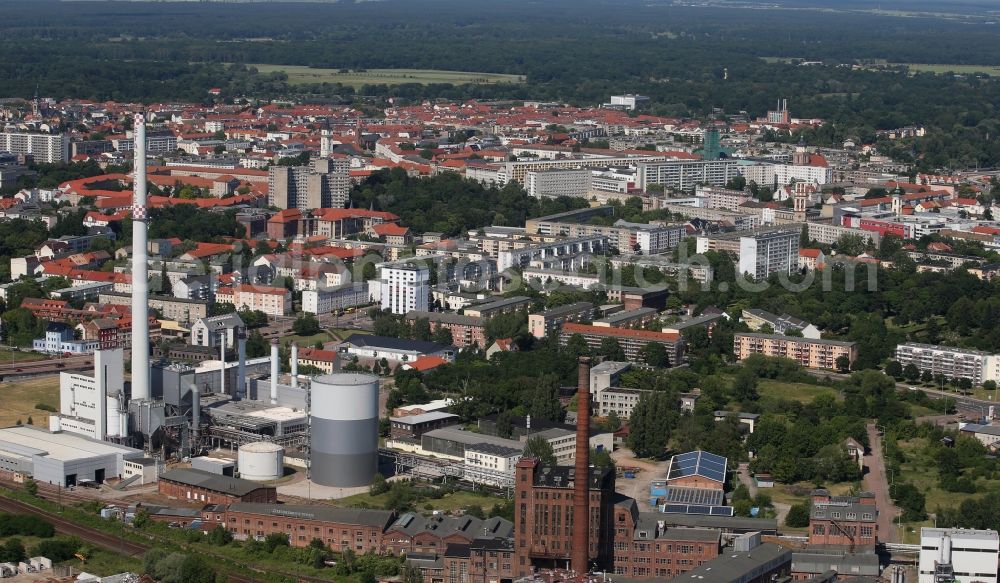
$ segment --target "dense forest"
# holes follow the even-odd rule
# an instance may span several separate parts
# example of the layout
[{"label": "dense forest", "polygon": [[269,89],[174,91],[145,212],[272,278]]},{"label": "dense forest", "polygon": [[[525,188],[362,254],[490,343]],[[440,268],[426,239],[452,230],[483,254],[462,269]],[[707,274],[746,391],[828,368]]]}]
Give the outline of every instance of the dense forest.
[{"label": "dense forest", "polygon": [[[222,87],[224,97],[292,97],[348,101],[392,96],[405,101],[435,97],[470,98],[555,99],[582,105],[601,103],[612,93],[637,92],[651,96],[654,114],[705,116],[717,111],[760,115],[779,98],[788,98],[795,116],[824,118],[836,122],[810,138],[815,144],[835,144],[847,137],[870,142],[876,130],[921,123],[935,130],[928,139],[895,147],[895,154],[928,167],[994,165],[1000,158],[995,104],[1000,102],[1000,83],[986,77],[906,73],[900,69],[870,69],[859,65],[882,63],[1000,64],[996,27],[972,5],[950,8],[962,15],[896,14],[850,4],[821,12],[805,8],[758,10],[737,6],[681,6],[625,0],[557,0],[550,3],[425,0],[416,3],[392,0],[378,3],[293,4],[139,3],[99,2],[61,3],[14,1],[0,4],[0,96],[30,97],[38,86],[43,96],[147,101],[206,100],[209,87]],[[366,85],[357,89],[337,84],[291,85],[284,73],[260,74],[251,63],[302,65],[337,69],[414,68],[520,74],[528,78],[524,84],[471,85],[430,84]],[[801,61],[822,61],[819,65],[802,66]],[[932,10],[917,1],[915,10]]]}]

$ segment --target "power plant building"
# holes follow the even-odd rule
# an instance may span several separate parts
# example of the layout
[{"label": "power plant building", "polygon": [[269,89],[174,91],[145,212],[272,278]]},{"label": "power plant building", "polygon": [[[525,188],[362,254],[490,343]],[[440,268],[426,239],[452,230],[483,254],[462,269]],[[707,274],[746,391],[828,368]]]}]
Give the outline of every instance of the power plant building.
[{"label": "power plant building", "polygon": [[60,413],[49,417],[49,430],[72,432],[95,440],[120,439],[128,435],[127,402],[124,388],[123,351],[120,347],[94,352],[94,371],[90,373],[74,372],[60,372]]},{"label": "power plant building", "polygon": [[378,439],[379,435],[378,378],[372,375],[355,373],[339,373],[314,377],[311,388],[310,430],[310,468],[312,480],[321,485],[340,487],[356,487],[370,484],[378,468]]},{"label": "power plant building", "polygon": [[126,460],[140,461],[144,455],[141,450],[97,440],[67,432],[51,432],[30,426],[17,426],[0,429],[0,470],[28,475],[37,481],[69,487],[85,481],[103,482],[107,479],[121,477],[125,472],[124,464]]}]

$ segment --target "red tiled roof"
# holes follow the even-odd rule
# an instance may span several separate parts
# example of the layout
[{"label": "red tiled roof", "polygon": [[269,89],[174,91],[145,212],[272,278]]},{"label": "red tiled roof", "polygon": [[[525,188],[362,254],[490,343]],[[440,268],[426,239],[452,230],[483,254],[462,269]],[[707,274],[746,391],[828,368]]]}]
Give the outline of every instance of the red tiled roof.
[{"label": "red tiled roof", "polygon": [[626,337],[651,341],[670,342],[675,342],[680,338],[680,334],[676,333],[667,333],[645,330],[640,330],[624,328],[604,327],[568,322],[564,324],[562,329],[564,333],[575,334],[589,334],[601,336],[622,337]]},{"label": "red tiled roof", "polygon": [[406,365],[410,369],[422,372],[436,368],[449,362],[440,356],[423,356]]}]

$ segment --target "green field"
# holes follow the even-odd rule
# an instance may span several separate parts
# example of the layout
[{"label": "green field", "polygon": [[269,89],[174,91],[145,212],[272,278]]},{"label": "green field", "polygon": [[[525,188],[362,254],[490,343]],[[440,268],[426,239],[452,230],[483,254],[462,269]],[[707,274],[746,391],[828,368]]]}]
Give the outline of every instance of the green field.
[{"label": "green field", "polygon": [[802,383],[787,382],[769,379],[760,379],[758,386],[758,392],[763,399],[771,399],[794,400],[805,404],[811,402],[820,395],[829,395],[837,398],[838,392],[833,388]]},{"label": "green field", "polygon": [[977,497],[988,492],[1000,490],[1000,480],[984,478],[976,479],[976,494],[953,492],[946,491],[940,488],[938,480],[938,462],[926,452],[928,446],[926,438],[916,438],[898,442],[906,457],[906,462],[901,465],[901,477],[895,477],[911,483],[926,496],[926,503],[925,507],[928,513],[933,513],[939,508],[948,508],[957,506],[964,500]]},{"label": "green field", "polygon": [[59,376],[53,375],[35,379],[4,382],[0,388],[0,397],[5,405],[0,412],[0,428],[13,425],[19,420],[26,424],[29,415],[36,426],[48,427],[47,417],[50,413],[35,408],[36,404],[42,403],[58,408],[59,404]]},{"label": "green field", "polygon": [[[434,510],[444,512],[450,512],[460,510],[469,506],[478,505],[488,512],[494,504],[503,502],[503,497],[490,494],[476,492],[456,491],[438,499],[429,499],[416,503],[417,511],[424,511],[427,504],[432,505]],[[348,497],[331,501],[335,506],[348,507],[362,505],[373,508],[383,508],[389,497],[388,493],[373,496],[367,493],[363,493]]]},{"label": "green field", "polygon": [[42,360],[48,357],[40,353],[34,352],[0,349],[0,365],[9,364],[17,362],[26,362]]},{"label": "green field", "polygon": [[316,342],[326,343],[335,339],[328,333],[324,331],[322,331],[316,334],[308,336],[292,335],[282,337],[280,341],[282,345],[289,345],[293,342],[297,342],[300,347],[312,348]]},{"label": "green field", "polygon": [[983,74],[993,76],[1000,76],[1000,66],[978,65],[938,64],[926,64],[904,63],[896,66],[905,66],[910,73],[927,72],[941,74]]},{"label": "green field", "polygon": [[407,83],[429,84],[438,83],[463,84],[467,83],[484,84],[511,83],[521,83],[525,81],[525,76],[491,73],[411,69],[367,69],[360,71],[340,69],[325,69],[302,66],[255,64],[250,66],[256,68],[260,73],[283,72],[288,76],[288,82],[292,84],[323,83],[339,83],[357,88],[367,84],[380,84],[395,85]]}]

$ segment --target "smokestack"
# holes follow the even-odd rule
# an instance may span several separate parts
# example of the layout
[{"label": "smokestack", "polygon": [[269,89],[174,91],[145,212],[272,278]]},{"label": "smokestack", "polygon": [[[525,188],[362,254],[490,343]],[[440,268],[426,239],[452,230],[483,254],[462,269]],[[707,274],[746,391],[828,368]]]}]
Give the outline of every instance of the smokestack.
[{"label": "smokestack", "polygon": [[280,371],[279,360],[279,349],[277,339],[271,341],[271,376],[270,380],[271,384],[270,389],[270,400],[271,404],[277,404],[278,394],[278,376]]},{"label": "smokestack", "polygon": [[132,219],[133,223],[132,244],[133,257],[132,272],[132,336],[131,349],[132,399],[150,399],[149,325],[148,318],[147,212],[146,155],[146,136],[144,115],[140,113],[134,116],[134,170]]},{"label": "smokestack", "polygon": [[192,412],[192,454],[196,455],[201,452],[200,443],[200,420],[201,416],[200,405],[200,390],[196,384],[191,386]]},{"label": "smokestack", "polygon": [[239,400],[246,398],[246,382],[245,371],[246,349],[246,334],[244,329],[240,328],[238,331],[238,357],[237,380],[237,386],[235,392],[236,399]]},{"label": "smokestack", "polygon": [[298,346],[296,342],[292,342],[291,345],[290,364],[291,374],[291,386],[297,388],[298,386],[298,367],[297,363],[298,357]]},{"label": "smokestack", "polygon": [[939,552],[939,559],[938,563],[942,565],[947,565],[951,564],[952,542],[949,534],[945,534],[942,538],[941,545]]},{"label": "smokestack", "polygon": [[577,417],[575,463],[573,523],[573,532],[571,558],[572,569],[579,575],[588,573],[590,536],[589,529],[590,506],[589,501],[589,438],[590,376],[591,358],[582,356],[579,360],[577,400]]},{"label": "smokestack", "polygon": [[220,359],[221,363],[220,372],[220,394],[226,394],[225,387],[226,367],[225,369],[226,361],[226,331],[224,330],[220,332]]},{"label": "smokestack", "polygon": [[95,353],[95,364],[98,372],[97,379],[97,393],[96,397],[97,417],[95,421],[95,439],[103,441],[107,438],[108,420],[108,378],[109,372],[107,364],[103,362],[104,358],[104,351],[100,350]]}]

